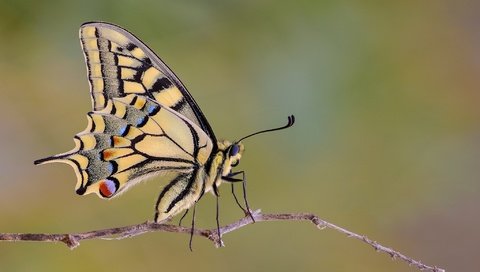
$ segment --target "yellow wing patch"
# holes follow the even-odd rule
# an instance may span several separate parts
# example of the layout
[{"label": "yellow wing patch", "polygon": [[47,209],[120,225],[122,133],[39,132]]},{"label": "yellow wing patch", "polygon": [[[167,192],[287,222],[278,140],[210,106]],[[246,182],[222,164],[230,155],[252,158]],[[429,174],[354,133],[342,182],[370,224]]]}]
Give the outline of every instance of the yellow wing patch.
[{"label": "yellow wing patch", "polygon": [[82,25],[80,32],[80,39],[86,62],[91,92],[92,105],[94,110],[104,109],[109,99],[121,97],[131,94],[140,94],[155,100],[179,113],[200,127],[212,137],[209,126],[200,120],[199,110],[184,89],[176,78],[161,60],[140,41],[128,32],[116,26],[100,23]]}]

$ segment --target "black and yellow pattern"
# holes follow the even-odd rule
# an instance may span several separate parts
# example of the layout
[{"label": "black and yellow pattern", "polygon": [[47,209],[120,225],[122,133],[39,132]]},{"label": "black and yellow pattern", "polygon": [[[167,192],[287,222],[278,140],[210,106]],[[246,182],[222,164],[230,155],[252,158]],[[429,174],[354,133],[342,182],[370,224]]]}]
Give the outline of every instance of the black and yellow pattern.
[{"label": "black and yellow pattern", "polygon": [[86,23],[80,27],[80,39],[86,62],[92,101],[93,111],[88,114],[88,125],[86,129],[74,136],[75,146],[71,151],[35,161],[36,164],[55,162],[67,163],[74,168],[77,179],[76,192],[81,195],[94,193],[103,198],[112,198],[124,192],[131,186],[149,177],[168,173],[171,179],[157,198],[155,219],[158,222],[163,221],[194,205],[206,191],[216,194],[218,186],[225,181],[242,181],[233,177],[244,172],[232,172],[232,168],[238,164],[244,149],[240,142],[217,141],[211,128],[199,107],[181,82],[167,66],[145,45],[129,32],[117,26],[106,23]]},{"label": "black and yellow pattern", "polygon": [[101,110],[106,106],[108,99],[125,96],[132,93],[147,96],[183,115],[202,128],[209,136],[213,137],[212,131],[198,106],[181,82],[169,68],[145,45],[132,34],[120,27],[104,23],[87,23],[80,28],[80,39],[86,62],[93,106],[93,110]]}]

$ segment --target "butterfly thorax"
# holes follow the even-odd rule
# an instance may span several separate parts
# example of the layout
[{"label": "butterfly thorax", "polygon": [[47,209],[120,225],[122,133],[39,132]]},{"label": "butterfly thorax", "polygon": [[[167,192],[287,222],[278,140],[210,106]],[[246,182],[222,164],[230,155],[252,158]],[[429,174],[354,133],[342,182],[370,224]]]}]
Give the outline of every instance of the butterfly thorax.
[{"label": "butterfly thorax", "polygon": [[229,176],[232,172],[233,167],[237,166],[240,160],[244,150],[244,147],[242,143],[232,143],[226,140],[222,140],[217,142],[217,150],[214,154],[209,168],[208,173],[209,178],[206,183],[205,190],[207,192],[213,189],[213,193],[217,194],[216,189],[225,180],[222,178]]}]

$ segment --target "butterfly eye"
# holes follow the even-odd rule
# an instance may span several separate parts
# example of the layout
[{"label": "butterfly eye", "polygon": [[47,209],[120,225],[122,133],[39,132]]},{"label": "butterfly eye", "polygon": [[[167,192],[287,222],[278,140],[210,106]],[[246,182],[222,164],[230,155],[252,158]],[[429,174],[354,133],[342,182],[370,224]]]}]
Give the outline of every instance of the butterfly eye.
[{"label": "butterfly eye", "polygon": [[119,182],[116,180],[110,179],[106,179],[100,182],[99,191],[102,196],[106,198],[109,198],[113,196],[116,191],[117,191],[119,186]]},{"label": "butterfly eye", "polygon": [[230,156],[234,156],[238,153],[240,149],[239,145],[236,145],[236,144],[232,146],[229,153]]}]

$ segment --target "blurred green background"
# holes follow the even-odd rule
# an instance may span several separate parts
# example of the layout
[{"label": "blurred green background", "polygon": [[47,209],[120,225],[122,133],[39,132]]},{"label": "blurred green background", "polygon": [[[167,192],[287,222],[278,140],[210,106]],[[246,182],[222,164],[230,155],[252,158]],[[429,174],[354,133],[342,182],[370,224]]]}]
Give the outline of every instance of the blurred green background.
[{"label": "blurred green background", "polygon": [[[165,182],[158,178],[139,185],[120,198],[105,202],[93,195],[81,197],[74,193],[76,179],[71,168],[65,165],[33,166],[33,160],[73,148],[72,136],[85,128],[90,104],[85,67],[78,39],[78,28],[82,22],[98,20],[116,23],[132,31],[162,57],[183,81],[204,111],[219,138],[236,139],[250,132],[284,123],[288,114],[295,114],[299,122],[291,129],[250,139],[245,142],[247,150],[240,165],[248,174],[250,204],[267,212],[312,212],[329,221],[369,237],[423,262],[456,271],[470,271],[479,266],[480,148],[480,47],[478,1],[190,1],[56,1],[0,0],[0,141],[0,232],[75,232],[138,223],[152,218],[155,199]],[[0,271],[406,271],[415,269],[331,230],[318,231],[311,224],[299,222],[273,222],[251,225],[225,236],[226,248],[217,249],[205,239],[194,238],[194,252],[188,251],[188,235],[165,233],[152,233],[121,241],[85,241],[72,252],[62,244],[0,242]],[[197,208],[197,226],[208,227],[215,226],[215,198],[207,194]],[[241,217],[242,213],[234,203],[226,185],[221,190],[221,222],[228,223]]]}]

